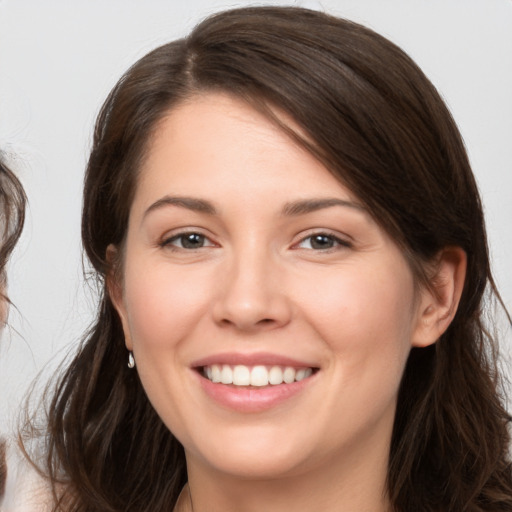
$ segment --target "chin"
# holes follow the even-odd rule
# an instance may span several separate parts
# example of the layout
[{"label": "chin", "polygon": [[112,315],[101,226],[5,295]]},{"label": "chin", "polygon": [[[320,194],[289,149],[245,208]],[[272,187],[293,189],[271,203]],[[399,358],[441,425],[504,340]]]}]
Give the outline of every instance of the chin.
[{"label": "chin", "polygon": [[[283,436],[282,433],[256,432],[245,432],[232,433],[222,436],[214,436],[216,442],[212,446],[195,446],[193,459],[201,462],[217,472],[245,479],[272,479],[299,474],[307,470],[311,463],[311,454],[316,452],[306,448],[308,443],[303,440],[289,435]],[[188,459],[192,451],[186,449]]]}]

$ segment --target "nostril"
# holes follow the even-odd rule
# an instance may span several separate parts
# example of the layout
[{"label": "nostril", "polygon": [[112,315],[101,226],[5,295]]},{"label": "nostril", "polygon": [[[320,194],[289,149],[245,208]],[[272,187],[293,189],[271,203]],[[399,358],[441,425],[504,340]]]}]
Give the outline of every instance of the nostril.
[{"label": "nostril", "polygon": [[246,330],[256,330],[261,329],[270,328],[279,324],[275,319],[269,318],[264,318],[260,320],[253,322],[249,322],[245,323],[240,321],[236,321],[229,318],[224,318],[220,320],[220,326],[225,328],[232,327],[237,327]]},{"label": "nostril", "polygon": [[262,292],[259,294],[251,292],[251,295],[244,296],[242,292],[249,293],[245,287],[241,292],[238,288],[238,293],[234,290],[219,297],[212,306],[212,311],[213,317],[216,323],[223,328],[234,327],[242,330],[269,329],[287,324],[291,317],[291,311],[287,298],[282,294],[276,294],[274,296],[267,290],[268,297]]},{"label": "nostril", "polygon": [[[256,321],[254,325],[264,325],[271,324],[275,322],[276,321],[270,318],[265,318],[258,321]],[[221,321],[222,324],[227,325],[231,325],[237,323],[227,318],[223,318]]]}]

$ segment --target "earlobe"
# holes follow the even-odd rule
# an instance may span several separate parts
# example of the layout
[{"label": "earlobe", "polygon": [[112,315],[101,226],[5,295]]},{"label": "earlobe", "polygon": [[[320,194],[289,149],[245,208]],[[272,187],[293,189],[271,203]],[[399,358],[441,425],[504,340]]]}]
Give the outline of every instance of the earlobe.
[{"label": "earlobe", "polygon": [[123,295],[123,289],[118,270],[119,260],[118,248],[112,244],[107,247],[106,254],[106,259],[109,265],[109,270],[106,279],[106,287],[111,301],[118,314],[121,321],[125,338],[125,344],[128,350],[133,350],[133,345],[131,341],[130,332],[128,327],[127,318]]},{"label": "earlobe", "polygon": [[436,259],[435,272],[430,281],[429,286],[425,286],[421,292],[421,297],[419,301],[418,320],[411,344],[416,347],[425,347],[436,342],[449,326],[456,313],[464,286],[467,263],[467,257],[465,251],[459,247],[447,247],[440,252]]}]

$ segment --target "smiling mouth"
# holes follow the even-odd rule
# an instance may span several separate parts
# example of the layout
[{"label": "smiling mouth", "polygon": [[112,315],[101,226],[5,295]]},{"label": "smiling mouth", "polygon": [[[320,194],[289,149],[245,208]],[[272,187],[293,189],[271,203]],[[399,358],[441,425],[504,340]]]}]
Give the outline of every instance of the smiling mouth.
[{"label": "smiling mouth", "polygon": [[257,365],[253,366],[221,364],[213,364],[199,368],[200,374],[213,383],[245,387],[258,387],[275,386],[283,384],[288,384],[301,381],[313,375],[318,369],[309,367],[297,368],[289,366],[273,366]]}]

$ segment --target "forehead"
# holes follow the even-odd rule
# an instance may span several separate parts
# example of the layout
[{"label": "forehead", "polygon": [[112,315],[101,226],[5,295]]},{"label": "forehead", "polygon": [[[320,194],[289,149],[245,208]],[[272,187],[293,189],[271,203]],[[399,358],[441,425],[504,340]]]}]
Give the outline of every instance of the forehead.
[{"label": "forehead", "polygon": [[[225,192],[237,190],[239,194],[252,195],[270,189],[302,195],[318,195],[334,190],[348,199],[353,197],[349,190],[310,153],[301,146],[277,124],[242,100],[223,94],[204,94],[190,99],[173,108],[158,124],[149,142],[145,160],[141,169],[136,197],[168,187],[174,188],[165,192],[175,194],[196,192],[213,193],[221,187]],[[299,127],[279,111],[273,111],[278,121],[301,136]]]}]

